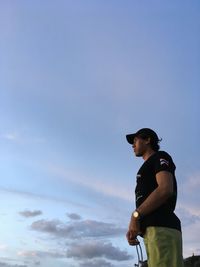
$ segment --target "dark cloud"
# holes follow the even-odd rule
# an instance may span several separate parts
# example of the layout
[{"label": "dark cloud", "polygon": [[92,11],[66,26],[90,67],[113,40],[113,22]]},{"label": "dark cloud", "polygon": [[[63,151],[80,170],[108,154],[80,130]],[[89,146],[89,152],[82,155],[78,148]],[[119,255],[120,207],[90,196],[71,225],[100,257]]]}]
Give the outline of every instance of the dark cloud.
[{"label": "dark cloud", "polygon": [[90,260],[84,261],[84,262],[79,264],[79,267],[114,267],[114,265],[109,262],[104,260],[105,259],[93,259],[95,260]]},{"label": "dark cloud", "polygon": [[67,257],[81,260],[84,259],[89,259],[100,258],[102,257],[111,260],[120,261],[124,261],[128,260],[132,258],[126,251],[123,251],[118,248],[113,246],[110,242],[96,241],[94,241],[90,240],[92,241],[86,241],[81,243],[73,243],[67,252]]},{"label": "dark cloud", "polygon": [[71,213],[66,215],[68,216],[68,217],[73,220],[81,220],[81,216],[75,213]]},{"label": "dark cloud", "polygon": [[66,257],[66,254],[61,253],[57,251],[48,251],[50,252],[46,251],[48,252],[44,251],[37,251],[35,252],[38,257],[43,258],[62,258]]},{"label": "dark cloud", "polygon": [[38,210],[33,211],[27,210],[19,212],[20,215],[27,218],[32,217],[38,216],[42,214],[42,211]]},{"label": "dark cloud", "polygon": [[43,220],[45,219],[36,221],[31,224],[31,229],[37,231],[41,232],[46,233],[54,237],[59,238],[63,241],[63,237],[67,243],[66,252],[59,253],[55,252],[36,252],[37,257],[45,257],[66,258],[78,260],[80,264],[80,267],[85,267],[83,266],[92,267],[94,266],[99,267],[103,266],[106,267],[113,267],[112,263],[108,261],[126,261],[134,258],[126,252],[117,247],[113,246],[111,242],[105,241],[105,239],[123,235],[125,234],[126,230],[125,228],[120,228],[113,224],[91,220],[70,221],[65,223],[59,220]]},{"label": "dark cloud", "polygon": [[0,262],[0,267],[29,267],[26,265],[22,265],[14,264],[10,264],[2,262]]},{"label": "dark cloud", "polygon": [[103,237],[111,237],[118,236],[125,233],[127,229],[123,228],[119,228],[113,224],[107,223],[91,220],[87,220],[75,222],[69,222],[65,224],[58,220],[50,220],[52,221],[44,220],[39,220],[32,223],[31,228],[33,230],[51,234],[52,235],[59,237],[67,238],[71,239],[87,237],[96,237],[94,238]]}]

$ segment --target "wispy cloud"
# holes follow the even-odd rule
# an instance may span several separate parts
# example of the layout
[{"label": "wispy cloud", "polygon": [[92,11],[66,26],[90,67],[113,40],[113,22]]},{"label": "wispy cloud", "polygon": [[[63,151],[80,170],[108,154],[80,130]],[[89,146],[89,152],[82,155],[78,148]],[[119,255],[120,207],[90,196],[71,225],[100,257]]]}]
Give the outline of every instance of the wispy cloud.
[{"label": "wispy cloud", "polygon": [[36,257],[37,255],[35,251],[18,251],[17,255],[19,256],[26,257],[30,257],[28,258],[32,257]]},{"label": "wispy cloud", "polygon": [[120,185],[115,184],[113,187],[113,183],[109,183],[108,180],[110,179],[104,179],[104,182],[100,179],[94,177],[90,177],[90,175],[84,175],[80,172],[74,171],[65,170],[67,169],[60,167],[52,165],[48,167],[49,170],[52,175],[52,173],[56,176],[54,177],[59,177],[65,181],[69,181],[75,184],[77,184],[90,189],[108,196],[115,197],[128,201],[132,201],[132,197],[131,199],[132,193],[132,187],[131,189],[123,185],[123,187]]},{"label": "wispy cloud", "polygon": [[17,255],[22,257],[30,259],[31,258],[62,258],[66,257],[66,253],[61,253],[57,251],[44,251],[34,250],[30,251],[26,250],[28,251],[22,250],[24,251],[18,251]]},{"label": "wispy cloud", "polygon": [[188,190],[185,192],[189,192],[189,190],[192,190],[197,191],[199,189],[200,185],[200,172],[197,172],[193,173],[187,177],[186,178],[184,183],[179,186],[183,187],[183,188]]},{"label": "wispy cloud", "polygon": [[192,211],[188,208],[183,207],[179,207],[178,209],[177,207],[177,212],[180,218],[181,218],[182,226],[185,227],[190,226],[196,223],[196,222],[200,222],[200,216],[197,215],[192,213]]},{"label": "wispy cloud", "polygon": [[42,211],[38,210],[33,211],[27,210],[19,212],[20,215],[27,218],[34,217],[41,215],[42,215]]},{"label": "wispy cloud", "polygon": [[188,215],[192,215],[191,214],[194,216],[200,217],[199,201],[198,200],[200,184],[200,172],[198,171],[193,173],[192,173],[184,179],[183,183],[180,183],[179,186],[179,190],[181,198],[178,204],[181,209],[183,210],[187,210]]},{"label": "wispy cloud", "polygon": [[0,244],[0,250],[6,250],[8,246],[4,244]]},{"label": "wispy cloud", "polygon": [[43,143],[45,142],[45,138],[34,136],[34,134],[29,134],[25,132],[27,131],[9,131],[11,132],[2,133],[0,134],[0,138],[1,138],[8,141],[20,143],[25,143],[32,144],[30,143],[37,144]]},{"label": "wispy cloud", "polygon": [[18,136],[16,132],[12,132],[14,133],[9,133],[3,134],[2,133],[1,138],[6,139],[12,141],[17,140]]},{"label": "wispy cloud", "polygon": [[80,203],[74,202],[67,199],[51,196],[39,194],[34,193],[26,191],[17,190],[8,188],[0,187],[0,192],[9,193],[15,195],[15,194],[26,198],[39,199],[46,201],[48,201],[46,200],[60,203],[59,202],[67,204],[70,204],[79,207],[89,207]]}]

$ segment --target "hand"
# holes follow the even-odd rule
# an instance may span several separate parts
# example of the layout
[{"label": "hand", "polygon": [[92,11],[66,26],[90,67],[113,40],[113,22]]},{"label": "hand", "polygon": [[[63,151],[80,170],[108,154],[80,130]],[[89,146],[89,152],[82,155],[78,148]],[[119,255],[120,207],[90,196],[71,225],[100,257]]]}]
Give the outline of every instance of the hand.
[{"label": "hand", "polygon": [[[137,238],[138,237],[136,237],[132,239],[131,239],[127,237],[128,242],[130,246],[135,246],[139,244],[139,242]],[[127,234],[128,235],[129,235],[128,231]]]},{"label": "hand", "polygon": [[138,244],[139,244],[139,240],[138,242],[137,237],[140,232],[140,227],[139,220],[135,218],[132,215],[131,218],[128,231],[127,232],[126,237],[129,244],[129,245],[134,246]]}]

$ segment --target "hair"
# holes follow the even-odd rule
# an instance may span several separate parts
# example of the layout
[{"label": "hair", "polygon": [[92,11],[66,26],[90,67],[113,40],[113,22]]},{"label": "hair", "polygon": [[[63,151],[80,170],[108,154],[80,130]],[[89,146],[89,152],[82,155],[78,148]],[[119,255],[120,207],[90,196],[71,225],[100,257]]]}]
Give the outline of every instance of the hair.
[{"label": "hair", "polygon": [[152,149],[157,152],[158,150],[159,152],[160,147],[159,143],[162,141],[162,137],[161,139],[155,138],[152,136],[147,135],[143,134],[138,135],[143,139],[151,138],[150,139],[150,144]]},{"label": "hair", "polygon": [[163,140],[161,139],[156,140],[150,137],[150,142],[151,148],[155,151],[159,151],[160,147],[159,143]]}]

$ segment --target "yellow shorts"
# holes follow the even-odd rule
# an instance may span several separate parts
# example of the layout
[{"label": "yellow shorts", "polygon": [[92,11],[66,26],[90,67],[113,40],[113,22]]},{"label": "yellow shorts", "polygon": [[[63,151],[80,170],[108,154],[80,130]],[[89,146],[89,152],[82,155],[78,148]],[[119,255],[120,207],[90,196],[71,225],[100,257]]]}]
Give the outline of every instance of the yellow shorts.
[{"label": "yellow shorts", "polygon": [[183,267],[182,244],[182,236],[181,232],[175,229],[168,228],[164,227],[147,227],[144,237],[144,242],[146,249],[148,260],[147,258],[148,263],[148,267]]}]

